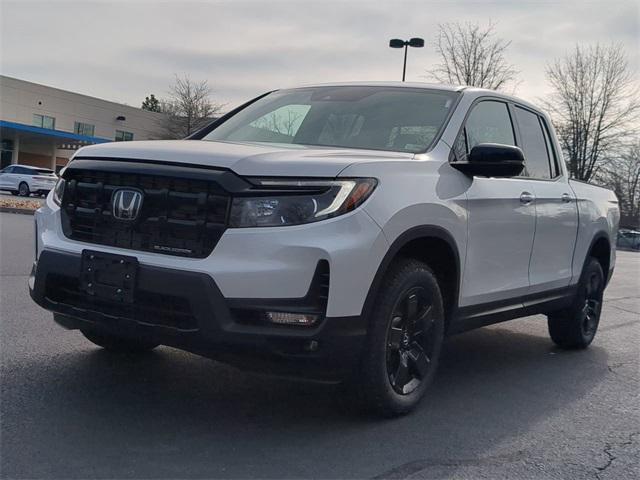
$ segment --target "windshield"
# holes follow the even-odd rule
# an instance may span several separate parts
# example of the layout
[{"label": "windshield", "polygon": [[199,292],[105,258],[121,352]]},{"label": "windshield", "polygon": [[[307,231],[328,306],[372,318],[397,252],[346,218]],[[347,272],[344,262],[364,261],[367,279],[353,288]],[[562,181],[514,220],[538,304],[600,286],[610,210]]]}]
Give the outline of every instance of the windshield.
[{"label": "windshield", "polygon": [[424,151],[430,146],[446,119],[458,94],[454,92],[419,88],[397,87],[344,86],[301,88],[274,92],[255,102],[226,121],[205,136],[202,140],[215,141],[270,143],[309,145],[382,150],[415,153]]}]

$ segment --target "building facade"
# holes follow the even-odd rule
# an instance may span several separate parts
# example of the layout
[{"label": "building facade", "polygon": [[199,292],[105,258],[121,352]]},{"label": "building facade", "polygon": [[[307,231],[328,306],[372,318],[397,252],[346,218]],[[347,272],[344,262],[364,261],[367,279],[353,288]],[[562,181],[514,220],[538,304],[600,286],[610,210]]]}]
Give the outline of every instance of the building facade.
[{"label": "building facade", "polygon": [[0,168],[13,164],[24,164],[60,170],[66,164],[76,149],[84,145],[116,141],[159,139],[164,115],[121,104],[34,83],[0,75],[0,136],[2,148],[0,162]]}]

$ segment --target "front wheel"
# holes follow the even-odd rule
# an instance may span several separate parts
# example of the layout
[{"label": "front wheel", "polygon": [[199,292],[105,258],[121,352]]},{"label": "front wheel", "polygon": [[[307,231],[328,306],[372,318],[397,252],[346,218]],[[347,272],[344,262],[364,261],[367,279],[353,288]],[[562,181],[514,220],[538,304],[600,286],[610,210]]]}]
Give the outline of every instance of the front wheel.
[{"label": "front wheel", "polygon": [[370,330],[365,351],[356,382],[360,399],[364,406],[384,416],[395,416],[407,413],[415,407],[424,395],[436,372],[444,336],[444,315],[442,297],[436,277],[426,264],[412,259],[401,259],[394,263],[385,277],[370,320]]},{"label": "front wheel", "polygon": [[605,282],[604,275],[601,265],[596,259],[591,257],[587,261],[579,282],[576,297],[571,307],[548,315],[548,327],[551,338],[559,347],[566,349],[583,349],[590,345],[596,334],[600,319]]},{"label": "front wheel", "polygon": [[157,343],[147,340],[130,338],[102,333],[86,330],[81,330],[81,332],[89,341],[111,352],[126,353],[140,353],[152,350],[159,345]]}]

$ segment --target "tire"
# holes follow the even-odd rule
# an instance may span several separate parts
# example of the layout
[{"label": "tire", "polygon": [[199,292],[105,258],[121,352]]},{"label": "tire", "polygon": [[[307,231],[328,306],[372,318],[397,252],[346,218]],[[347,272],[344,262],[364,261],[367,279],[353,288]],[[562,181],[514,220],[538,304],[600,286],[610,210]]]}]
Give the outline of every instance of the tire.
[{"label": "tire", "polygon": [[25,182],[21,182],[19,185],[19,189],[18,191],[20,196],[25,197],[29,197],[31,193],[30,190],[29,185]]},{"label": "tire", "polygon": [[110,352],[125,353],[141,353],[149,351],[158,346],[160,344],[147,340],[137,339],[117,336],[93,331],[81,330],[81,332],[88,340]]},{"label": "tire", "polygon": [[605,284],[604,274],[600,263],[594,258],[590,256],[582,272],[574,302],[571,307],[548,315],[548,328],[552,341],[562,349],[584,349],[591,344],[597,332],[602,308],[602,301]]},{"label": "tire", "polygon": [[394,262],[385,276],[370,318],[368,337],[360,368],[354,381],[357,396],[362,406],[369,410],[386,417],[398,416],[409,412],[417,406],[434,378],[442,347],[444,331],[444,315],[442,297],[436,277],[426,264],[412,259],[401,259]]},{"label": "tire", "polygon": [[19,192],[17,191],[12,190],[10,193],[12,194],[10,195],[17,196],[19,195]]}]

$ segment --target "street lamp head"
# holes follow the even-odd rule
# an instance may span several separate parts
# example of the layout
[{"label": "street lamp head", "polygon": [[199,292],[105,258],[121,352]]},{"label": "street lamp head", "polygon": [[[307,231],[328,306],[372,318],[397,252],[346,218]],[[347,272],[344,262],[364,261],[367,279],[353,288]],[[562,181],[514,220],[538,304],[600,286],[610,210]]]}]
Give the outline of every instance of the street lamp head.
[{"label": "street lamp head", "polygon": [[403,83],[405,81],[406,71],[407,55],[408,47],[414,47],[419,48],[424,47],[424,39],[415,37],[407,41],[400,39],[391,39],[388,45],[392,48],[404,48],[404,58],[402,79]]}]

